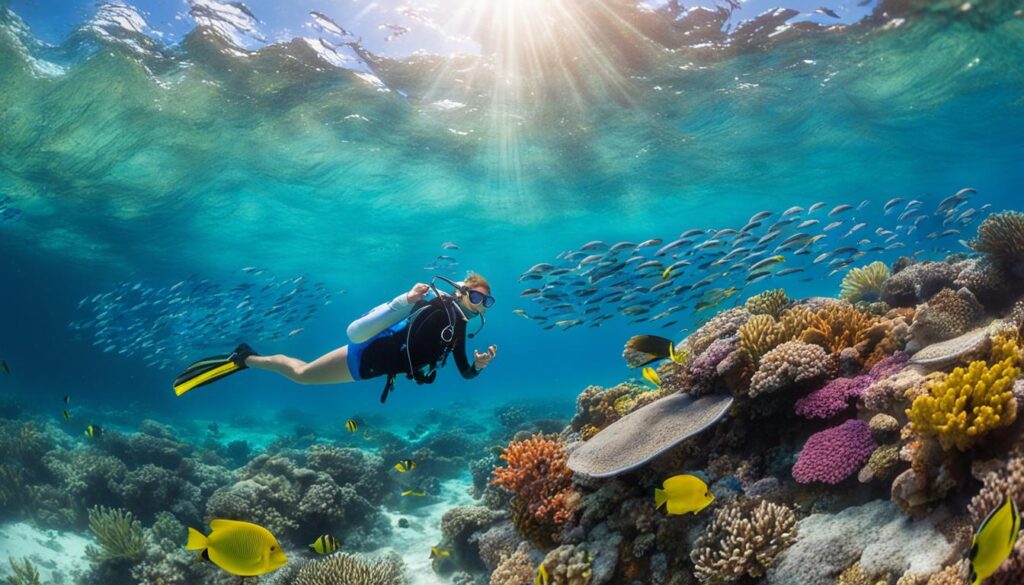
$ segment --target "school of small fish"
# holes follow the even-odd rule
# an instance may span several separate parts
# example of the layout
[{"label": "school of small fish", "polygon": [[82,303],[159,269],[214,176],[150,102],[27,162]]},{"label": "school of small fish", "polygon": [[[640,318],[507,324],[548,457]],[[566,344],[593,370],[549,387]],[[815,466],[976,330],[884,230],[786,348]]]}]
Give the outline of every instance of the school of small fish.
[{"label": "school of small fish", "polygon": [[22,216],[22,210],[10,204],[12,200],[10,196],[0,197],[0,223],[13,222]]},{"label": "school of small fish", "polygon": [[300,334],[304,324],[315,316],[319,309],[332,303],[332,294],[322,282],[311,282],[305,275],[280,280],[263,268],[246,267],[239,270],[233,283],[222,283],[203,278],[192,277],[168,286],[154,286],[146,282],[123,282],[110,291],[83,298],[78,304],[78,310],[91,312],[90,317],[70,322],[70,328],[76,332],[93,334],[93,346],[101,347],[103,352],[141,357],[149,367],[161,369],[177,367],[196,351],[213,349],[221,350],[240,340],[253,339],[268,341]]},{"label": "school of small fish", "polygon": [[741,227],[719,229],[687,229],[669,243],[657,237],[640,242],[625,241],[612,244],[596,240],[557,255],[556,260],[535,264],[518,277],[526,288],[520,295],[536,304],[532,310],[516,309],[512,312],[540,324],[543,329],[559,328],[562,332],[584,324],[593,328],[618,315],[632,319],[628,323],[655,323],[663,329],[706,319],[731,298],[736,303],[770,284],[778,288],[788,278],[804,282],[840,280],[848,269],[880,259],[894,260],[902,254],[917,258],[948,255],[956,248],[969,253],[965,238],[973,234],[973,225],[988,213],[992,205],[975,203],[976,190],[967,187],[938,202],[927,212],[924,200],[895,197],[881,206],[866,199],[857,204],[841,204],[828,209],[824,202],[777,211],[766,210],[756,213]]}]

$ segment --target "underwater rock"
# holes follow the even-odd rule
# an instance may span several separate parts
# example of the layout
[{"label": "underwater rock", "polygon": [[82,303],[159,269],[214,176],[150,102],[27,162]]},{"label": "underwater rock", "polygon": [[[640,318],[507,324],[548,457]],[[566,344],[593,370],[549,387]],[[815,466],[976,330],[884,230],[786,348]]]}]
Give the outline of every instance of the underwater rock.
[{"label": "underwater rock", "polygon": [[834,585],[838,576],[848,567],[858,562],[866,573],[874,575],[885,573],[900,575],[908,572],[925,576],[939,571],[957,554],[957,550],[943,535],[937,525],[945,518],[938,516],[918,521],[909,520],[901,514],[891,501],[877,500],[864,505],[848,508],[836,514],[814,514],[797,522],[797,541],[779,557],[768,573],[767,585]]},{"label": "underwater rock", "polygon": [[729,411],[734,399],[729,394],[713,393],[696,399],[684,394],[676,394],[659,400],[627,415],[604,429],[588,441],[576,448],[569,456],[568,465],[574,472],[597,478],[610,477],[638,468],[679,443],[703,431],[719,420]]},{"label": "underwater rock", "polygon": [[909,364],[921,366],[929,370],[944,369],[959,362],[966,361],[971,357],[986,352],[990,343],[991,329],[1000,322],[995,321],[988,326],[976,328],[952,339],[924,347],[912,355]]}]

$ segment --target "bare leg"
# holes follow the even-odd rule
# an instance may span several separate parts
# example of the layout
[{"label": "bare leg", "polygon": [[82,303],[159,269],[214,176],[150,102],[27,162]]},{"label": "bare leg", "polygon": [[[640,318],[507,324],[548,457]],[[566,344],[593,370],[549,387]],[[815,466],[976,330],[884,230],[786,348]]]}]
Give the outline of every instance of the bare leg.
[{"label": "bare leg", "polygon": [[351,382],[353,379],[347,364],[348,346],[344,346],[318,358],[312,362],[308,363],[298,359],[280,354],[265,356],[251,356],[246,359],[246,365],[253,368],[266,370],[278,373],[300,384],[327,384]]}]

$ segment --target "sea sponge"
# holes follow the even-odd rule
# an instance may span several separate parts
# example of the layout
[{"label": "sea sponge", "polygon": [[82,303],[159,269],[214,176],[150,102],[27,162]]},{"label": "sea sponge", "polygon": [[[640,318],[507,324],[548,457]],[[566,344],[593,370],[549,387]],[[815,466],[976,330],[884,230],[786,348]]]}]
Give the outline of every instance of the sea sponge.
[{"label": "sea sponge", "polygon": [[921,347],[957,337],[971,330],[980,318],[984,317],[984,309],[971,292],[964,287],[955,292],[947,288],[938,292],[926,303],[919,306],[911,327],[911,333]]},{"label": "sea sponge", "polygon": [[377,559],[346,553],[337,553],[317,560],[308,561],[298,572],[293,585],[331,585],[346,584],[371,585],[402,585],[404,582],[402,561],[395,554]]},{"label": "sea sponge", "polygon": [[880,300],[882,287],[885,281],[890,275],[890,270],[885,263],[877,261],[865,266],[851,269],[844,278],[841,285],[841,298],[853,303],[862,301],[871,303]]},{"label": "sea sponge", "polygon": [[773,562],[777,555],[795,542],[797,537],[795,515],[791,509],[768,501],[736,500],[720,509],[694,545],[690,557],[695,567],[695,574],[702,583],[719,584],[734,582],[746,576],[762,577]]},{"label": "sea sponge", "polygon": [[1024,255],[1024,213],[1016,211],[1007,211],[991,214],[979,225],[977,238],[969,244],[972,248],[985,254],[995,262],[1006,265],[1016,265]]},{"label": "sea sponge", "polygon": [[572,471],[566,466],[567,454],[563,443],[535,435],[524,441],[513,441],[504,450],[500,457],[508,465],[494,469],[492,483],[511,492],[525,510],[526,516],[538,526],[556,530],[573,518],[579,505],[580,496],[574,489],[572,483]]},{"label": "sea sponge", "polygon": [[781,315],[783,311],[792,305],[792,301],[787,295],[783,289],[767,290],[751,297],[745,303],[743,307],[753,315],[765,315],[770,316],[774,319],[778,319]]},{"label": "sea sponge", "polygon": [[748,395],[755,397],[761,394],[775,392],[789,385],[813,382],[827,376],[834,370],[835,364],[826,351],[819,346],[797,341],[791,341],[782,344],[764,355],[757,370],[752,377]]},{"label": "sea sponge", "polygon": [[927,393],[914,399],[911,408],[906,410],[912,430],[925,436],[935,436],[946,451],[955,448],[965,451],[975,444],[979,438],[991,431],[1012,424],[1016,418],[1018,404],[1012,392],[1013,383],[1020,374],[1021,352],[1014,339],[994,343],[992,365],[984,361],[974,361],[967,368],[959,367],[943,379],[929,382],[926,388]]},{"label": "sea sponge", "polygon": [[858,476],[859,481],[866,483],[875,479],[884,480],[892,477],[900,462],[900,449],[898,445],[883,445],[874,450],[867,463],[861,470]]},{"label": "sea sponge", "polygon": [[899,421],[894,417],[888,414],[882,413],[878,413],[869,420],[869,428],[874,439],[878,442],[888,438],[893,438],[899,433],[900,427]]},{"label": "sea sponge", "polygon": [[132,561],[140,559],[144,556],[146,548],[146,538],[141,523],[133,517],[132,513],[119,509],[111,509],[103,507],[93,507],[89,512],[89,527],[96,537],[99,548],[88,546],[86,552],[93,560],[99,562],[115,560],[128,560]]},{"label": "sea sponge", "polygon": [[839,425],[816,433],[809,438],[799,453],[792,471],[793,478],[800,483],[821,482],[829,484],[837,484],[855,473],[866,463],[877,446],[872,437],[868,424],[861,420],[853,419],[846,421]]}]

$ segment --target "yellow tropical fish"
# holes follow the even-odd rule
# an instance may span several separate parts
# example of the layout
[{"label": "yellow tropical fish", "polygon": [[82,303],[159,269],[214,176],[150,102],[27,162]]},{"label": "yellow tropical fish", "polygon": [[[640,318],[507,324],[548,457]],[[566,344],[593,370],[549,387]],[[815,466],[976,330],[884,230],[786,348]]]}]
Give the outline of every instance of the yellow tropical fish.
[{"label": "yellow tropical fish", "polygon": [[354,419],[349,419],[345,425],[346,430],[353,433],[358,429],[358,422]]},{"label": "yellow tropical fish", "polygon": [[642,376],[656,387],[661,388],[661,381],[659,376],[655,370],[651,367],[644,367],[642,371]]},{"label": "yellow tropical fish", "polygon": [[324,555],[329,554],[338,550],[339,544],[336,538],[329,534],[325,534],[318,537],[309,547],[312,551],[320,555]]},{"label": "yellow tropical fish", "polygon": [[971,585],[979,585],[998,570],[1013,550],[1017,540],[1021,522],[1019,511],[1015,501],[1008,496],[1005,502],[990,513],[977,529],[969,554],[970,571],[969,576]]},{"label": "yellow tropical fish", "polygon": [[688,474],[682,474],[671,477],[664,481],[662,489],[655,488],[655,496],[656,508],[660,508],[665,504],[667,513],[671,515],[679,515],[689,513],[698,513],[714,501],[714,497],[706,483],[698,477]]},{"label": "yellow tropical fish", "polygon": [[431,547],[431,551],[429,557],[431,559],[437,559],[441,558],[450,557],[450,553],[446,550],[438,547]]},{"label": "yellow tropical fish", "polygon": [[71,415],[69,411],[65,409],[63,412],[63,417],[66,422],[71,420]]},{"label": "yellow tropical fish", "polygon": [[404,496],[411,496],[422,497],[427,495],[425,491],[411,490],[404,490],[401,495]]},{"label": "yellow tropical fish", "polygon": [[268,573],[282,567],[288,560],[275,537],[265,528],[248,522],[220,519],[210,521],[211,533],[207,536],[192,528],[188,528],[188,539],[185,550],[201,551],[199,557],[209,560],[228,573],[238,576],[255,576]]},{"label": "yellow tropical fish", "polygon": [[684,364],[687,358],[687,351],[685,350],[682,352],[677,352],[674,344],[670,344],[669,349],[669,359],[673,362],[680,365]]},{"label": "yellow tropical fish", "polygon": [[102,428],[97,425],[89,424],[84,433],[86,437],[92,439],[102,435]]},{"label": "yellow tropical fish", "polygon": [[415,468],[416,464],[413,460],[409,459],[403,459],[393,467],[401,473],[405,473]]},{"label": "yellow tropical fish", "polygon": [[534,585],[549,585],[549,578],[546,569],[542,562],[538,567],[537,574],[534,581]]}]

